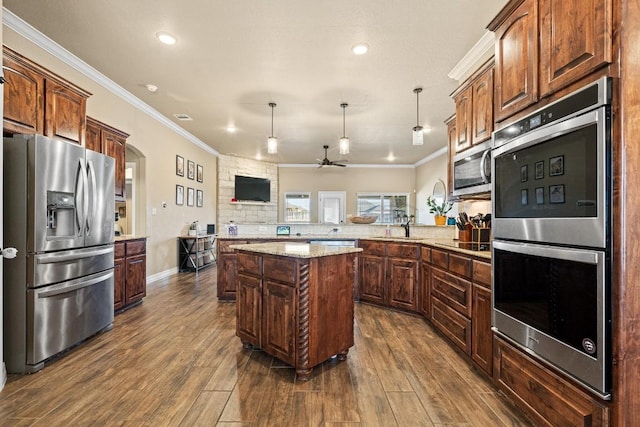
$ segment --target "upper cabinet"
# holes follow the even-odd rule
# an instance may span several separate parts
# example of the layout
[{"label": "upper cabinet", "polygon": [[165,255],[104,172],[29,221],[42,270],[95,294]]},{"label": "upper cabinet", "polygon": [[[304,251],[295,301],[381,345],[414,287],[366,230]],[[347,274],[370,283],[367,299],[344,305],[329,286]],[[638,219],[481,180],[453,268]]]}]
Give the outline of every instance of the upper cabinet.
[{"label": "upper cabinet", "polygon": [[8,48],[3,46],[3,71],[5,80],[3,126],[4,134],[20,133],[29,134],[39,134],[80,144],[84,144],[86,101],[90,94],[41,67]]},{"label": "upper cabinet", "polygon": [[569,85],[587,76],[596,70],[612,62],[612,0],[511,0],[489,25],[488,29],[495,32],[495,121],[499,122]]},{"label": "upper cabinet", "polygon": [[611,0],[540,0],[540,95],[544,97],[592,72],[602,66],[612,62],[612,7]]},{"label": "upper cabinet", "polygon": [[125,201],[126,197],[125,176],[125,158],[126,140],[129,135],[106,124],[100,122],[90,117],[86,117],[86,148],[99,152],[112,157],[116,160],[115,175],[115,197],[116,201]]},{"label": "upper cabinet", "polygon": [[456,106],[455,121],[455,144],[455,152],[459,152],[489,139],[493,130],[493,70],[492,61],[484,65],[484,66],[452,94]]}]

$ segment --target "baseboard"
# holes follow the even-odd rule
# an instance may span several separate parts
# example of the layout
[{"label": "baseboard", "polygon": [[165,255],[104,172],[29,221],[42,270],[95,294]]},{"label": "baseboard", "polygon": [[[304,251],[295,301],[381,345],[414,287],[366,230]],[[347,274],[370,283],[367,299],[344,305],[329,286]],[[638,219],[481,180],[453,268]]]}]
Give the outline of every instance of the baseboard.
[{"label": "baseboard", "polygon": [[7,376],[6,367],[4,362],[3,361],[0,367],[0,390],[1,392],[5,385],[7,380]]},{"label": "baseboard", "polygon": [[148,276],[147,277],[146,281],[147,285],[160,280],[171,276],[178,273],[178,269],[179,268],[175,267],[170,269]]}]

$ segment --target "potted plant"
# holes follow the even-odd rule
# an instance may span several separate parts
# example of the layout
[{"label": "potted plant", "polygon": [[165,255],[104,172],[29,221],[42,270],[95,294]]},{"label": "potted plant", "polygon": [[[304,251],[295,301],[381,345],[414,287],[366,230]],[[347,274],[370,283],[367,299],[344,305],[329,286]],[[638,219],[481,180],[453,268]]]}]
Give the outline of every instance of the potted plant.
[{"label": "potted plant", "polygon": [[441,202],[440,202],[431,196],[429,196],[427,200],[427,204],[429,208],[430,213],[434,214],[434,217],[436,225],[446,225],[446,214],[453,208],[453,203],[448,201],[443,198]]},{"label": "potted plant", "polygon": [[195,221],[191,223],[189,227],[188,234],[190,236],[196,236],[197,234],[197,229],[198,223],[199,222]]}]

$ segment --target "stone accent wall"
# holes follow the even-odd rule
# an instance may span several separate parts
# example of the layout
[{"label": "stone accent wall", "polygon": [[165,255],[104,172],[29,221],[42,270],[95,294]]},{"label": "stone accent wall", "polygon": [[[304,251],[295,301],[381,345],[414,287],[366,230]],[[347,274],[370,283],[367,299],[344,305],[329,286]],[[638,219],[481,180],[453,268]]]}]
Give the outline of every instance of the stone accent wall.
[{"label": "stone accent wall", "polygon": [[[278,209],[278,168],[276,163],[266,162],[232,156],[220,155],[218,159],[218,194],[217,213],[218,229],[220,233],[225,233],[224,226],[232,220],[237,224],[249,223],[256,224],[262,223],[273,224],[277,223]],[[267,203],[251,202],[231,202],[234,195],[235,175],[239,175],[260,178],[265,178],[271,180],[271,202]]]}]

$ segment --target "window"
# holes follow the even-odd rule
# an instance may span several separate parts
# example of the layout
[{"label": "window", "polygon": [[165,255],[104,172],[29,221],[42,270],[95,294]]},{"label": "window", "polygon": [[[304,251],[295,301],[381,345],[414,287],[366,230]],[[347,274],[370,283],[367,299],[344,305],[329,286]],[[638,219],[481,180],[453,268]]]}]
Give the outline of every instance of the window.
[{"label": "window", "polygon": [[357,216],[368,215],[378,215],[377,223],[393,223],[405,221],[409,214],[409,193],[391,193],[387,194],[373,193],[357,193]]},{"label": "window", "polygon": [[297,193],[285,193],[284,214],[285,222],[310,222],[310,193],[303,193],[299,192]]}]

